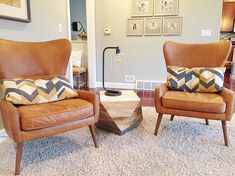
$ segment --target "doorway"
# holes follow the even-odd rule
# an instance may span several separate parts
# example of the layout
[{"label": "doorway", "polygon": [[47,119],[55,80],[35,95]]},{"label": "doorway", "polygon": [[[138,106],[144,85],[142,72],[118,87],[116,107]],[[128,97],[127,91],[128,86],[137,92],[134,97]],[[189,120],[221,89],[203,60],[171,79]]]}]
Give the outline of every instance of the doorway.
[{"label": "doorway", "polygon": [[220,37],[221,40],[230,40],[232,44],[232,48],[227,61],[225,65],[226,69],[226,71],[225,76],[228,84],[232,84],[230,83],[231,79],[229,78],[235,79],[234,60],[235,62],[235,1],[228,0],[224,0],[223,2],[222,15],[222,19],[220,33],[221,34]]},{"label": "doorway", "polygon": [[[72,5],[73,1],[79,1],[77,0],[67,0],[67,10],[68,32],[68,38],[72,43],[73,47],[72,48],[72,52],[77,50],[78,52],[79,50],[83,52],[82,58],[81,65],[85,67],[87,67],[87,72],[88,84],[89,88],[95,88],[96,86],[96,50],[95,29],[95,0],[79,0],[83,9],[80,11],[84,11],[81,14],[86,17],[76,17],[77,13],[74,18],[71,14],[71,10],[75,9],[77,8]],[[71,57],[69,64],[69,67],[67,71],[67,75],[68,75],[71,81],[73,81],[73,62]],[[87,36],[87,40],[82,39],[85,35]],[[76,48],[76,45],[80,46]],[[78,11],[79,9],[81,7],[78,7]],[[73,6],[73,8],[70,7]]]}]

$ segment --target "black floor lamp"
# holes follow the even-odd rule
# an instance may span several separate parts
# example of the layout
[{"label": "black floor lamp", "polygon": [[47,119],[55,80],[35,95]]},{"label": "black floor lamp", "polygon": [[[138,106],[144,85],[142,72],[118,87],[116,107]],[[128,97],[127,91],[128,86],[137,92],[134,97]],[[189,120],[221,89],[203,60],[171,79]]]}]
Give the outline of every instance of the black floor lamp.
[{"label": "black floor lamp", "polygon": [[105,88],[104,81],[104,72],[105,74],[104,70],[105,56],[105,51],[109,49],[114,49],[116,50],[116,54],[120,54],[120,48],[118,47],[106,47],[103,51],[103,65],[102,72],[103,70],[102,75],[103,73],[102,77],[103,75],[102,80],[103,88],[105,91],[105,95],[110,96],[118,96],[122,95],[122,92],[117,90],[109,90]]}]

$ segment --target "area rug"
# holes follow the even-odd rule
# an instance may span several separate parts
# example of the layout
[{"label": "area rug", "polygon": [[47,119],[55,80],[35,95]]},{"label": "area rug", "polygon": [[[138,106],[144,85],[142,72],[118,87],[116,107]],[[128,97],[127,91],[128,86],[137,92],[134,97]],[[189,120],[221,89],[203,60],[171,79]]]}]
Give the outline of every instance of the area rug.
[{"label": "area rug", "polygon": [[[165,114],[158,137],[153,135],[157,115],[153,107],[143,107],[144,119],[140,126],[122,136],[118,136],[109,132],[97,129],[97,136],[100,147],[96,149],[93,144],[88,128],[79,129],[52,137],[33,141],[25,144],[21,170],[21,176],[118,176],[186,176],[190,175],[197,176],[203,175],[219,176],[224,175],[229,176],[235,175],[235,119],[228,123],[230,142],[230,147],[225,147],[223,143],[223,137],[221,125],[220,121],[210,121],[210,125],[206,126],[204,120],[178,117],[172,122],[169,121],[169,116]],[[0,175],[8,176],[14,174],[15,152],[15,146],[10,139],[6,139],[0,145]]]}]

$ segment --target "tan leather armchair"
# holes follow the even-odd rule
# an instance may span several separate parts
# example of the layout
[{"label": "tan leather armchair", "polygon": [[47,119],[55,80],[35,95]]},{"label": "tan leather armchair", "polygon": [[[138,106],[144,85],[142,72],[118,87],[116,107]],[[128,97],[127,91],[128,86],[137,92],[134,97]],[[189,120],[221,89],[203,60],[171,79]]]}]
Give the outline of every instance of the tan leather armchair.
[{"label": "tan leather armchair", "polygon": [[[94,124],[98,121],[99,113],[99,97],[94,93],[86,91],[78,90],[79,98],[75,98],[44,104],[21,106],[15,106],[10,102],[2,99],[0,106],[3,123],[7,133],[14,141],[17,145],[16,160],[15,173],[17,176],[20,172],[20,165],[23,147],[24,142],[53,135],[82,127],[89,126],[95,146],[98,147],[98,144],[96,140],[96,135],[94,129]],[[7,79],[19,77],[24,78],[45,78],[57,75],[65,75],[71,51],[71,45],[69,41],[64,39],[45,42],[19,42],[0,39],[0,79]]]},{"label": "tan leather armchair", "polygon": [[[156,88],[155,93],[155,104],[156,110],[159,114],[158,117],[155,131],[155,135],[159,134],[158,133],[163,114],[167,114],[171,115],[171,122],[176,114],[178,116],[183,116],[197,118],[206,119],[206,124],[209,125],[208,119],[213,120],[220,120],[222,124],[225,145],[228,146],[227,127],[226,122],[231,120],[233,114],[234,102],[234,95],[233,91],[226,89],[218,93],[193,93],[177,91],[170,90],[165,83]],[[184,44],[172,42],[166,42],[163,47],[164,56],[165,58],[166,66],[171,65],[182,67],[186,67],[190,68],[195,67],[223,67],[231,49],[231,43],[228,41],[224,41],[222,42],[213,43],[207,44]]]}]

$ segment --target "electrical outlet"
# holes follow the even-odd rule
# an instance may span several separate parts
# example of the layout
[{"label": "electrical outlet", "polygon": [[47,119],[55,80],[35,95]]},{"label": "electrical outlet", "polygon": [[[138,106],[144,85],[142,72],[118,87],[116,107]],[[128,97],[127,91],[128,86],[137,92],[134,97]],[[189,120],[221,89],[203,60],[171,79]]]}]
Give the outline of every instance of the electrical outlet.
[{"label": "electrical outlet", "polygon": [[201,30],[201,36],[204,37],[208,37],[212,36],[212,30],[210,29],[205,29]]},{"label": "electrical outlet", "polygon": [[59,23],[58,25],[58,29],[59,33],[62,33],[63,31],[63,27],[62,23]]},{"label": "electrical outlet", "polygon": [[104,31],[104,35],[111,35],[111,28],[105,28]]},{"label": "electrical outlet", "polygon": [[125,75],[125,82],[132,83],[136,82],[135,81],[135,75]]}]

